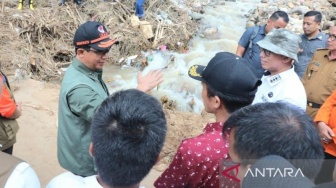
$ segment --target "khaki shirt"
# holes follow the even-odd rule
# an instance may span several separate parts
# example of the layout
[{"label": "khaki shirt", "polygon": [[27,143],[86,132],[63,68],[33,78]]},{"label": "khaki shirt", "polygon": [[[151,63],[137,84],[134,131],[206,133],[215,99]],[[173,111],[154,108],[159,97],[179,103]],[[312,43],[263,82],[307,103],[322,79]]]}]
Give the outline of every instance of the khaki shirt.
[{"label": "khaki shirt", "polygon": [[[315,53],[307,67],[306,71],[302,78],[302,82],[305,88],[307,96],[307,100],[322,105],[324,102],[332,93],[336,88],[336,59],[331,60],[330,61],[328,57],[329,51],[328,49],[318,49]],[[313,108],[307,105],[306,112],[314,119],[315,116],[319,108]]]}]

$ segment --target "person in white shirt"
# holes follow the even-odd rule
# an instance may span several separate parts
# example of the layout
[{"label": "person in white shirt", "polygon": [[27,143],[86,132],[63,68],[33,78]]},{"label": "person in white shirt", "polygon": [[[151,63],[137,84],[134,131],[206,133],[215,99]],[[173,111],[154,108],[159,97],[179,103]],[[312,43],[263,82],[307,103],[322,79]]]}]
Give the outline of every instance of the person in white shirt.
[{"label": "person in white shirt", "polygon": [[30,166],[29,164],[25,162],[20,159],[6,153],[0,151],[0,187],[9,188],[40,188],[40,183],[38,178],[35,172]]},{"label": "person in white shirt", "polygon": [[306,109],[307,97],[304,87],[300,79],[294,71],[294,65],[293,67],[294,60],[297,61],[297,54],[299,50],[299,45],[301,40],[294,32],[282,28],[278,29],[274,29],[270,32],[269,32],[265,38],[257,43],[260,47],[261,66],[266,70],[261,79],[262,83],[259,87],[254,100],[252,104],[263,102],[285,101],[293,104],[304,110]]},{"label": "person in white shirt", "polygon": [[120,91],[115,93],[104,100],[93,116],[91,137],[92,141],[89,148],[89,152],[93,156],[97,170],[97,175],[82,177],[69,172],[64,173],[54,178],[48,183],[47,188],[140,188],[140,183],[157,161],[165,140],[167,128],[165,116],[160,102],[152,96],[136,89]]}]

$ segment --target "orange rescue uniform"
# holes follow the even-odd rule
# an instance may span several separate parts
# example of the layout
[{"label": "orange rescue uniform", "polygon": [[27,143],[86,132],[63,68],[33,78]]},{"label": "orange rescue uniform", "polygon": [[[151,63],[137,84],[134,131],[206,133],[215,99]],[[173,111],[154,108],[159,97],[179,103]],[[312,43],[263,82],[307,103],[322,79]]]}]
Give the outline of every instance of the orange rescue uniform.
[{"label": "orange rescue uniform", "polygon": [[[321,107],[318,111],[316,115],[314,120],[316,123],[321,122],[323,122],[327,124],[331,129],[336,136],[336,90],[335,90],[330,97],[328,97],[324,104]],[[325,149],[325,152],[331,155],[336,156],[336,137],[334,137],[332,142],[330,142],[327,144],[323,142],[322,142]]]}]

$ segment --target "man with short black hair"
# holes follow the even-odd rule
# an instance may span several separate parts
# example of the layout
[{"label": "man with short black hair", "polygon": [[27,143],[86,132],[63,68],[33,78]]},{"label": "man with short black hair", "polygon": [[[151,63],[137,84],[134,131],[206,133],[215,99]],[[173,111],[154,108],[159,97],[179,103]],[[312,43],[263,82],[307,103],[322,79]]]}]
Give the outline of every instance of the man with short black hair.
[{"label": "man with short black hair", "polygon": [[299,76],[301,78],[306,70],[307,66],[315,52],[318,49],[327,47],[327,39],[325,33],[320,30],[321,23],[322,19],[322,15],[320,12],[316,11],[309,11],[304,15],[303,22],[303,28],[304,34],[300,35],[302,41],[300,44],[300,49],[298,55],[298,62],[295,62],[295,71]]},{"label": "man with short black hair", "polygon": [[260,26],[256,26],[248,28],[243,34],[238,43],[238,46],[236,52],[237,55],[244,58],[245,59],[254,67],[257,72],[258,76],[258,78],[261,78],[265,70],[262,67],[260,63],[261,62],[260,57],[260,50],[258,44],[257,46],[257,42],[265,38],[266,34],[267,34],[273,29],[285,28],[289,22],[289,18],[287,13],[283,11],[279,10],[279,11],[274,12],[267,21],[266,25]]},{"label": "man with short black hair", "polygon": [[[304,176],[311,180],[315,178],[322,163],[323,155],[323,148],[313,122],[311,118],[301,109],[296,106],[289,103],[279,102],[274,103],[261,103],[248,106],[237,111],[231,115],[224,125],[223,132],[224,139],[227,139],[225,132],[230,130],[230,149],[229,154],[231,159],[234,164],[239,164],[237,178],[241,180],[241,185],[252,188],[251,184],[244,183],[244,177],[249,168],[253,165],[256,160],[269,155],[278,155],[292,162],[295,167],[301,169]],[[257,180],[254,177],[254,181],[266,181],[265,179]],[[280,184],[279,187],[287,187]],[[264,187],[271,187],[269,186],[261,186]]]},{"label": "man with short black hair", "polygon": [[306,109],[306,95],[305,90],[299,78],[294,70],[293,61],[297,59],[297,55],[299,48],[300,39],[294,32],[281,28],[279,29],[274,29],[262,40],[257,43],[260,48],[261,65],[266,71],[261,79],[262,83],[257,92],[253,104],[263,102],[285,101],[298,106],[304,110]]},{"label": "man with short black hair", "polygon": [[[89,145],[91,140],[90,136],[91,132],[91,122],[94,111],[100,105],[103,100],[109,96],[109,91],[105,83],[102,78],[102,69],[108,59],[108,54],[111,47],[117,41],[110,38],[105,26],[101,23],[93,21],[89,21],[79,26],[74,37],[74,43],[76,55],[66,72],[62,81],[59,99],[58,128],[57,149],[58,159],[61,166],[75,174],[82,176],[88,176],[96,174],[93,160],[88,151]],[[138,75],[138,89],[145,92],[149,91],[163,81],[161,71],[150,71],[146,76],[142,76],[140,72]]]},{"label": "man with short black hair", "polygon": [[169,166],[154,183],[154,187],[165,188],[176,187],[180,188],[187,187],[232,187],[237,183],[233,182],[222,182],[226,185],[219,185],[219,178],[220,160],[228,154],[228,140],[223,140],[221,135],[223,124],[227,119],[231,113],[243,107],[251,104],[255,95],[257,87],[261,84],[254,72],[246,60],[231,53],[227,52],[222,52],[216,54],[210,61],[207,66],[197,65],[193,65],[189,70],[189,76],[194,79],[201,81],[202,87],[202,97],[205,111],[209,113],[214,114],[216,119],[214,123],[208,123],[204,129],[204,133],[196,137],[183,140],[178,148],[173,160]]},{"label": "man with short black hair", "polygon": [[96,188],[100,187],[109,188],[138,188],[141,181],[150,171],[157,161],[165,140],[167,126],[164,112],[160,103],[157,99],[150,95],[135,89],[131,89],[117,92],[105,99],[95,113],[92,122],[92,132],[91,136],[92,140],[89,150],[94,159],[97,169],[97,175],[84,178],[73,174],[69,172],[64,173],[56,177],[48,184],[47,188],[52,188],[67,187],[76,188],[91,187]]}]

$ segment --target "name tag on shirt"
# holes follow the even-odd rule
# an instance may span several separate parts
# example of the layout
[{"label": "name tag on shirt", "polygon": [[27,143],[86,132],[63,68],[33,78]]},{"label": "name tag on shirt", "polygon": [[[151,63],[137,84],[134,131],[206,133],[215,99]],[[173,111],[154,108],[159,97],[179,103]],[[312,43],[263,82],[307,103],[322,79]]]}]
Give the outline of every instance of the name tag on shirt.
[{"label": "name tag on shirt", "polygon": [[271,76],[268,78],[267,77],[268,82],[272,85],[280,81],[281,81],[282,78],[281,77],[278,73],[277,75]]}]

